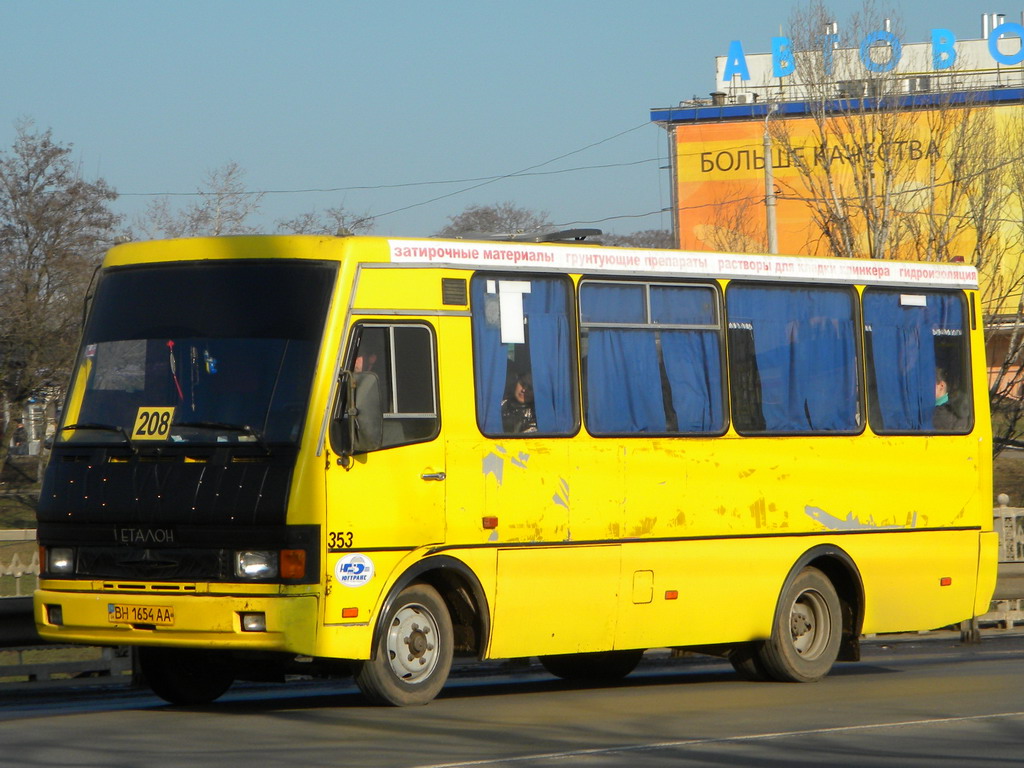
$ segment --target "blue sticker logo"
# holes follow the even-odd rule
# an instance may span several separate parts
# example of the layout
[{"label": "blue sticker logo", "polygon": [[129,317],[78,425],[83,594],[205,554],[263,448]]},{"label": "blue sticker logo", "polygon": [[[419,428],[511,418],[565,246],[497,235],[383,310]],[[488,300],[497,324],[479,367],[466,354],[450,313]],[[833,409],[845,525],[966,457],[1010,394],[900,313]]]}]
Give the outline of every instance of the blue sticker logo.
[{"label": "blue sticker logo", "polygon": [[336,580],[341,584],[348,587],[359,587],[369,582],[374,577],[374,565],[371,559],[364,555],[355,553],[350,553],[339,559],[334,569]]}]

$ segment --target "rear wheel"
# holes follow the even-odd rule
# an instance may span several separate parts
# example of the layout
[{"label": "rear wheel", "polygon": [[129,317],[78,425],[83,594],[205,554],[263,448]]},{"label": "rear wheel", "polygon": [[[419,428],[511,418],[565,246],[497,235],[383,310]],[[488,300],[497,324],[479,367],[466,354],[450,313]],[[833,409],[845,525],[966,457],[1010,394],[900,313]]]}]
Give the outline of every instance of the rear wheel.
[{"label": "rear wheel", "polygon": [[591,653],[570,654],[543,656],[538,659],[547,671],[558,677],[569,680],[616,680],[626,677],[636,668],[644,653],[643,649],[610,651]]},{"label": "rear wheel", "polygon": [[842,635],[842,621],[840,604],[835,588],[823,572],[813,567],[807,567],[798,574],[784,591],[778,606],[770,639],[764,642],[757,658],[773,679],[790,682],[813,682],[827,675],[837,658]]},{"label": "rear wheel", "polygon": [[735,647],[728,653],[728,658],[735,671],[744,680],[756,682],[771,680],[772,676],[765,668],[759,656],[763,651],[763,642],[759,641],[741,644]]},{"label": "rear wheel", "polygon": [[190,649],[151,647],[141,647],[138,651],[139,666],[145,679],[155,694],[169,703],[177,705],[197,705],[210,703],[227,691],[234,681],[234,675],[228,658],[222,653],[201,649]]},{"label": "rear wheel", "polygon": [[355,681],[366,697],[373,703],[397,706],[426,704],[440,692],[448,676],[453,658],[453,630],[449,612],[440,594],[428,584],[414,584],[401,591],[390,608],[386,620],[381,626],[374,659],[358,663],[355,673]]}]

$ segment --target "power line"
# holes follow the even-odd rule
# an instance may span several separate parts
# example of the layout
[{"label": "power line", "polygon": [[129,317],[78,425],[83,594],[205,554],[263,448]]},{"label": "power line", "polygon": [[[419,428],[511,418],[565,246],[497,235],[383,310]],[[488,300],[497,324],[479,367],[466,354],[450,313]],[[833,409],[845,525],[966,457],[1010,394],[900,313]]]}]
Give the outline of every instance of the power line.
[{"label": "power line", "polygon": [[[646,122],[593,143],[515,172],[491,176],[385,184],[306,188],[249,190],[239,193],[245,195],[279,195],[360,191],[370,191],[456,184],[473,184],[467,188],[442,195],[435,198],[381,214],[375,218],[422,205],[505,179],[538,176],[544,176],[621,167],[629,167],[656,162],[661,158],[647,158],[626,162],[598,164],[548,171],[534,171],[537,169],[613,140],[650,124]],[[197,190],[192,192],[118,192],[119,197],[202,197],[212,193]]]},{"label": "power line", "polygon": [[[651,124],[645,122],[600,140],[534,165],[510,173],[490,176],[371,185],[358,185],[324,188],[274,189],[248,191],[240,194],[263,195],[278,195],[382,190],[458,184],[470,184],[470,186],[369,217],[378,218],[425,205],[506,179],[545,176],[622,167],[629,167],[662,161],[660,157],[615,163],[595,164],[548,171],[535,170],[608,142]],[[763,194],[741,196],[693,205],[666,207],[641,213],[624,214],[593,219],[568,221],[555,226],[605,223],[609,221],[641,218],[668,213],[676,215],[682,212],[720,206],[763,201]],[[1005,166],[1021,162],[1024,157],[1024,152],[964,175],[910,189],[892,190],[893,196],[906,196],[963,182]],[[118,193],[123,197],[195,197],[212,194],[208,192],[138,192]],[[779,198],[811,204],[830,202],[825,199],[797,194],[783,194]],[[697,151],[675,153],[677,158],[694,157],[704,153]],[[927,213],[922,211],[893,210],[904,215]],[[856,201],[861,195],[842,196],[846,201]],[[749,145],[733,145],[731,149],[742,148]],[[751,144],[748,148],[757,148],[761,144]],[[993,219],[1000,221],[1011,221],[1007,219]]]},{"label": "power line", "polygon": [[[623,219],[637,219],[672,212],[672,208],[663,208],[658,210],[635,214],[624,214],[589,220],[576,220],[553,225],[557,227],[561,228],[584,224],[596,224]],[[677,212],[681,209],[676,209]]]},{"label": "power line", "polygon": [[556,224],[555,227],[566,227],[583,224],[595,224],[622,219],[636,219],[668,213],[676,215],[682,212],[746,202],[763,202],[764,196],[760,194],[717,200],[710,202],[692,205],[659,208],[659,209],[642,213],[616,215],[590,220],[575,220]]},{"label": "power line", "polygon": [[[330,193],[356,191],[370,191],[416,187],[455,184],[504,179],[512,176],[517,177],[544,176],[603,169],[634,166],[661,161],[660,158],[644,158],[646,159],[615,163],[598,164],[548,171],[543,171],[505,175],[443,180],[371,185],[357,185],[340,187],[251,190],[238,193],[244,195],[280,195],[314,193]],[[213,194],[209,192],[196,191],[194,192],[132,192],[118,193],[118,197],[196,197]]]},{"label": "power line", "polygon": [[515,177],[533,170],[582,152],[652,124],[647,121],[643,123],[615,134],[606,138],[540,163],[521,169],[517,171],[474,184],[470,186],[423,201],[400,207],[374,216],[377,219],[414,208],[419,207],[482,187],[497,181]]}]

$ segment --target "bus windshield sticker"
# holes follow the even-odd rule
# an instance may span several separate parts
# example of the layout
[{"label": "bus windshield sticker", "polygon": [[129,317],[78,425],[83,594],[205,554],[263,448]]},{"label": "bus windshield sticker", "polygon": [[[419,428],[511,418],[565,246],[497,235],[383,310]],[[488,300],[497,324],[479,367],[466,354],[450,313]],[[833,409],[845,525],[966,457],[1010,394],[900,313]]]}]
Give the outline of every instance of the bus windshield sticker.
[{"label": "bus windshield sticker", "polygon": [[136,440],[164,440],[168,438],[170,427],[173,421],[174,407],[152,407],[142,406],[138,410],[135,422],[132,431],[132,438]]},{"label": "bus windshield sticker", "polygon": [[525,340],[523,294],[531,293],[531,284],[527,281],[509,281],[503,280],[498,283],[498,292],[500,313],[501,344],[523,344]]}]

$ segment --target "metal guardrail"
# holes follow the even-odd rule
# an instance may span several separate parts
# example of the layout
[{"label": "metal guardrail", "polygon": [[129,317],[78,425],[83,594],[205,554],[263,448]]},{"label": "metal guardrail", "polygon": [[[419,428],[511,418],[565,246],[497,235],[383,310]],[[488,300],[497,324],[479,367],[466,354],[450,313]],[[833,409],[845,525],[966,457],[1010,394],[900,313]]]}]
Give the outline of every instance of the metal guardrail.
[{"label": "metal guardrail", "polygon": [[0,673],[0,684],[5,691],[14,690],[23,685],[38,689],[45,686],[80,685],[121,683],[128,685],[132,683],[133,661],[131,650],[126,647],[112,647],[96,648],[84,657],[81,653],[83,647],[48,644],[44,643],[36,631],[31,597],[0,598]]},{"label": "metal guardrail", "polygon": [[0,598],[0,648],[5,648],[38,644],[42,643],[35,627],[31,597],[13,597],[9,598]]},{"label": "metal guardrail", "polygon": [[86,649],[92,652],[89,657],[65,658],[58,659],[52,658],[83,651],[82,646],[40,645],[10,649],[4,655],[17,663],[0,664],[0,682],[0,690],[9,691],[25,687],[35,690],[48,686],[119,685],[128,686],[136,684],[133,678],[133,655],[128,647],[109,647]]}]

